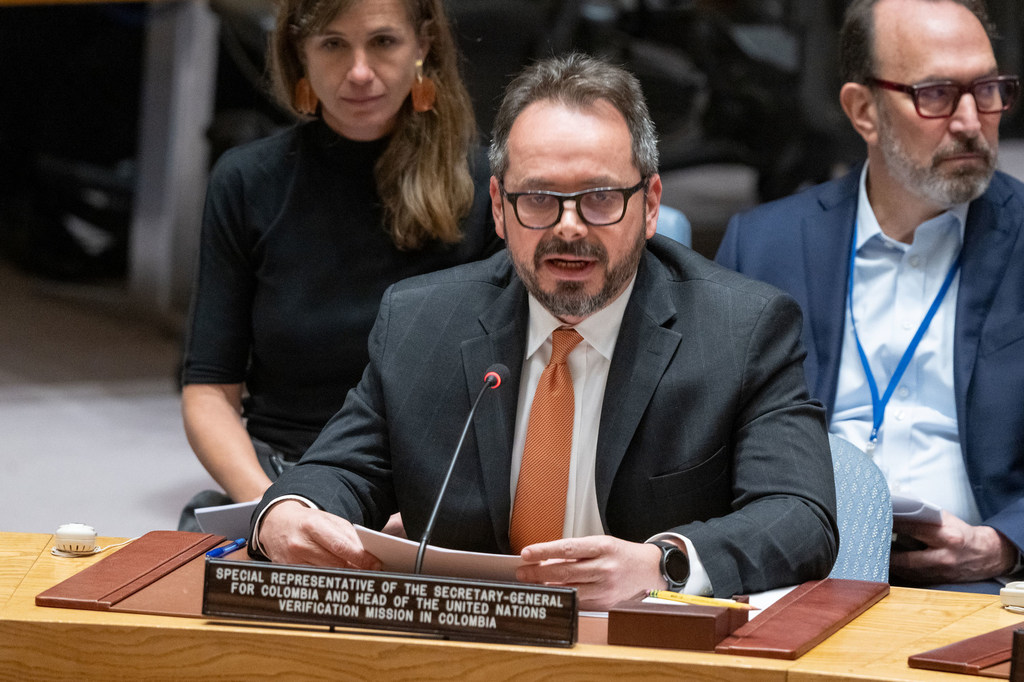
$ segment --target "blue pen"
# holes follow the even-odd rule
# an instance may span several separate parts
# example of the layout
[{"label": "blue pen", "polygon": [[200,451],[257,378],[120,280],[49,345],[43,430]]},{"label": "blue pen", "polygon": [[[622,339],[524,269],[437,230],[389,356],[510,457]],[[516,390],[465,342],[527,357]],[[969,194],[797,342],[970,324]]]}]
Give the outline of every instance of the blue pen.
[{"label": "blue pen", "polygon": [[246,545],[246,538],[240,538],[231,542],[230,544],[215,548],[206,553],[206,557],[211,558],[218,558],[223,556]]}]

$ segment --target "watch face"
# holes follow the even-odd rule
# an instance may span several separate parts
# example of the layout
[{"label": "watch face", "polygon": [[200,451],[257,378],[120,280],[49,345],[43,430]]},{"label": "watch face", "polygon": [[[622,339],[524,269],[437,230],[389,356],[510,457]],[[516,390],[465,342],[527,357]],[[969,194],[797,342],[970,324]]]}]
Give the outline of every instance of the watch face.
[{"label": "watch face", "polygon": [[665,572],[672,581],[678,583],[685,583],[689,576],[690,568],[688,558],[685,553],[677,548],[673,548],[666,553],[664,562]]}]

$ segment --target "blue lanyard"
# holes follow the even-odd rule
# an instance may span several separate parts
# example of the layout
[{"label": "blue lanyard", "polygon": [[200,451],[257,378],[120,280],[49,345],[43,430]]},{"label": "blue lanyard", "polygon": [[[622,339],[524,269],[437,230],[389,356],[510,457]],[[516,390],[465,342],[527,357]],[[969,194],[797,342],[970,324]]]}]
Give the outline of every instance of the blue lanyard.
[{"label": "blue lanyard", "polygon": [[873,424],[866,450],[869,455],[873,452],[877,442],[878,432],[884,418],[885,408],[939,307],[947,292],[960,266],[962,253],[959,251],[945,278],[940,289],[906,350],[903,354],[886,388],[884,395],[879,397],[878,388],[869,365],[868,359],[860,341],[854,317],[853,302],[854,273],[857,237],[857,224],[855,222],[850,256],[848,290],[848,305],[852,329],[860,358],[871,393]]}]

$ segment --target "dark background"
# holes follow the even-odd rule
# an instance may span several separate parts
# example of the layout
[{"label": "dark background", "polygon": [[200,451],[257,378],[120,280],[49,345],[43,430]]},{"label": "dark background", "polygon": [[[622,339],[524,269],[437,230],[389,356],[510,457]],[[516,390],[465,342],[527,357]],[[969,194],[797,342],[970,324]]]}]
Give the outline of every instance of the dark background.
[{"label": "dark background", "polygon": [[[629,67],[642,81],[659,133],[665,174],[716,164],[736,164],[748,168],[756,200],[769,200],[830,177],[864,152],[838,107],[835,44],[845,0],[446,0],[464,53],[464,71],[485,139],[505,81],[533,58],[573,48],[609,57]],[[159,10],[159,4],[118,4],[0,7],[0,257],[40,276],[62,280],[117,281],[124,277],[134,184],[146,13]],[[212,160],[229,146],[266,134],[291,120],[265,94],[263,51],[269,7],[265,2],[215,0],[210,4],[222,19],[215,114],[209,133]],[[1024,73],[1024,13],[1018,0],[988,0],[1001,37],[995,46],[1004,72]],[[713,256],[722,226],[716,220],[695,232],[695,249]],[[1024,137],[1024,106],[1004,117],[1003,138]]]}]

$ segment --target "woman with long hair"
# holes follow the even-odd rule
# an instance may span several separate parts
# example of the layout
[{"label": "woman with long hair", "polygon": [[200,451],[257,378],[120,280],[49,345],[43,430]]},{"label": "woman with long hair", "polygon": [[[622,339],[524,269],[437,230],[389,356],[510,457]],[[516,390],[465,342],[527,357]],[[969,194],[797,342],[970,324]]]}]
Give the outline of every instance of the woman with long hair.
[{"label": "woman with long hair", "polygon": [[[366,341],[385,287],[399,279],[485,257],[500,248],[489,209],[486,153],[475,143],[476,127],[470,100],[459,75],[456,45],[440,0],[281,0],[268,54],[275,94],[305,120],[284,132],[227,151],[212,170],[203,222],[200,259],[184,361],[182,410],[188,440],[201,462],[234,502],[258,498],[278,473],[301,456],[359,379],[368,359]],[[193,507],[226,502],[225,496],[208,492],[197,495],[183,513],[180,528],[194,528]]]}]

